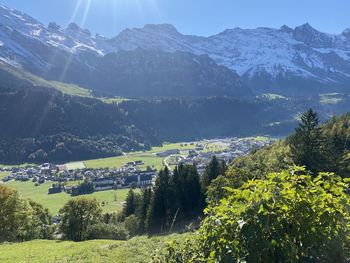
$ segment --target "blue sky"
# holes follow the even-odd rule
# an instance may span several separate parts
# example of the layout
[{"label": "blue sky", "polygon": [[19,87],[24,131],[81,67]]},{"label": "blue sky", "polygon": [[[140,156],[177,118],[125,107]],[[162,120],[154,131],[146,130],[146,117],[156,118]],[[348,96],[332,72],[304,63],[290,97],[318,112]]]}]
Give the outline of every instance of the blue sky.
[{"label": "blue sky", "polygon": [[332,33],[339,33],[350,26],[350,0],[222,0],[0,0],[0,3],[27,13],[46,24],[51,21],[57,22],[60,26],[65,26],[72,21],[76,22],[94,33],[98,32],[107,36],[114,36],[122,30],[129,27],[140,27],[148,23],[170,23],[175,25],[181,33],[192,34],[207,36],[218,33],[228,28],[240,27],[245,28],[255,28],[259,26],[278,27],[284,24],[294,27],[308,22],[314,27],[322,31]]}]

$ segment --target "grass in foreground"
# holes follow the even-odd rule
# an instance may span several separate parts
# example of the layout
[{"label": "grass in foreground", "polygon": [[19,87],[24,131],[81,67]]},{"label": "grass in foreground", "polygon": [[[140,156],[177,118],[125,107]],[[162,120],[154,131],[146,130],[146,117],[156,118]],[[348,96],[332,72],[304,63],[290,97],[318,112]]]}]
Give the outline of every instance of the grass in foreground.
[{"label": "grass in foreground", "polygon": [[167,242],[174,240],[182,241],[190,234],[179,235],[177,234],[169,236],[148,238],[144,236],[131,239],[127,241],[115,241],[99,240],[82,242],[78,243],[67,241],[52,241],[40,240],[22,243],[10,244],[0,244],[0,262],[8,263],[19,262],[44,263],[58,262],[62,263],[69,262],[85,262],[89,263],[108,262],[124,263],[129,262],[137,263],[146,262],[150,262],[151,256],[157,249],[161,249]]},{"label": "grass in foreground", "polygon": [[[21,195],[26,198],[29,198],[41,204],[46,208],[55,216],[68,200],[72,198],[77,198],[64,193],[48,195],[48,190],[51,186],[53,182],[47,182],[43,184],[35,187],[33,182],[21,182],[14,181],[4,184],[17,190],[18,190]],[[119,189],[117,190],[113,190],[97,192],[93,193],[94,194],[79,196],[82,197],[91,198],[95,198],[99,202],[102,207],[104,212],[116,212],[122,209],[123,204],[126,198],[129,189]],[[104,205],[102,204],[104,201]]]}]

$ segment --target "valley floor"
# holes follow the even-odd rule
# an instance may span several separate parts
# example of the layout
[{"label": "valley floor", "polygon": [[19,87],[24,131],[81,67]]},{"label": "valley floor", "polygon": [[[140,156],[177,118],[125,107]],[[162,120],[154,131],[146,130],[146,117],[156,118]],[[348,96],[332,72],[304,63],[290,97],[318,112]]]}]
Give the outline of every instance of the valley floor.
[{"label": "valley floor", "polygon": [[174,240],[183,240],[188,234],[179,235],[178,233],[170,236],[148,238],[144,236],[131,239],[127,241],[121,241],[99,240],[80,242],[81,243],[66,241],[54,241],[40,240],[28,242],[11,244],[0,244],[0,263],[11,263],[23,262],[38,263],[45,263],[58,262],[62,263],[69,262],[76,262],[93,263],[106,262],[125,263],[130,262],[134,263],[149,262],[152,256],[157,250],[162,248],[168,242]]}]

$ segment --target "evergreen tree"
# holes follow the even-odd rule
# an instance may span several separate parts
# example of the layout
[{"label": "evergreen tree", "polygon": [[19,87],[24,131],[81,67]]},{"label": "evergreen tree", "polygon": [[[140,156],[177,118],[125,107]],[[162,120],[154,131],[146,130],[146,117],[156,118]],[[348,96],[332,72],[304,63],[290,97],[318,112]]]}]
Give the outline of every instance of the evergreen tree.
[{"label": "evergreen tree", "polygon": [[183,205],[184,203],[184,193],[183,195],[184,190],[183,186],[184,182],[183,174],[184,166],[183,164],[178,165],[180,166],[175,167],[173,174],[173,178],[174,190],[176,198],[178,203],[178,207],[181,213],[184,209]]},{"label": "evergreen tree", "polygon": [[146,227],[147,212],[149,208],[151,202],[152,196],[152,189],[150,188],[144,188],[141,193],[140,200],[136,208],[136,216],[138,217],[139,221],[139,230],[142,234],[145,231]]},{"label": "evergreen tree", "polygon": [[199,175],[197,170],[194,165],[185,165],[181,164],[175,168],[173,178],[178,207],[179,207],[180,213],[186,216],[190,216],[194,212],[199,210],[200,199],[201,195],[201,189]]},{"label": "evergreen tree", "polygon": [[316,112],[310,109],[301,116],[301,122],[297,128],[294,135],[289,138],[289,144],[291,149],[291,153],[293,160],[296,165],[301,165],[306,167],[310,171],[315,174],[316,172],[321,170],[321,166],[323,162],[323,158],[322,149],[321,145],[323,141],[322,136],[321,129],[319,125],[319,119]]},{"label": "evergreen tree", "polygon": [[123,214],[124,218],[125,218],[133,214],[135,214],[137,204],[138,200],[138,197],[132,189],[130,189],[127,195],[125,203],[123,209]]},{"label": "evergreen tree", "polygon": [[155,183],[154,190],[149,209],[147,215],[147,219],[146,221],[148,232],[165,232],[169,228],[178,208],[176,205],[176,200],[175,191],[172,178],[168,169],[166,168],[160,171],[159,175]]},{"label": "evergreen tree", "polygon": [[201,181],[202,190],[205,196],[208,189],[208,187],[214,179],[216,179],[219,175],[223,175],[226,173],[227,167],[225,162],[223,161],[219,161],[217,157],[215,156],[214,155],[211,161],[206,168]]}]

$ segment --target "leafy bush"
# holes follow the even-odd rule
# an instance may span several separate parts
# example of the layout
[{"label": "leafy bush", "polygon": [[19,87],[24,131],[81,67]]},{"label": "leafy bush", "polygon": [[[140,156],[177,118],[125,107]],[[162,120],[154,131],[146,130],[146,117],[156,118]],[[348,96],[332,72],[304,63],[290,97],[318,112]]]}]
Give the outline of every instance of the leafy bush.
[{"label": "leafy bush", "polygon": [[75,241],[81,241],[87,238],[87,229],[91,226],[96,224],[102,222],[102,210],[98,203],[95,199],[78,198],[69,200],[65,205],[60,211],[61,219],[60,229],[66,238]]},{"label": "leafy bush", "polygon": [[88,227],[86,237],[87,235],[87,239],[99,239],[118,240],[127,240],[129,235],[129,234],[124,225],[120,223],[118,224],[114,224],[98,223],[100,224],[95,224]]},{"label": "leafy bush", "polygon": [[227,197],[222,199],[218,206],[210,206],[206,211],[206,217],[196,238],[182,245],[176,244],[168,245],[167,249],[156,257],[154,261],[165,262],[344,262],[350,258],[350,198],[347,192],[349,187],[349,179],[345,179],[330,173],[321,173],[314,179],[304,169],[295,167],[292,171],[285,170],[279,173],[272,173],[263,179],[250,180],[238,189],[227,189],[230,193]]},{"label": "leafy bush", "polygon": [[47,209],[44,209],[41,205],[29,200],[22,198],[17,191],[0,184],[0,241],[25,241],[35,239],[47,239],[52,238],[51,217]]},{"label": "leafy bush", "polygon": [[139,223],[139,219],[133,214],[127,217],[126,216],[124,223],[125,227],[130,234],[131,236],[135,236],[138,232],[140,224]]}]

